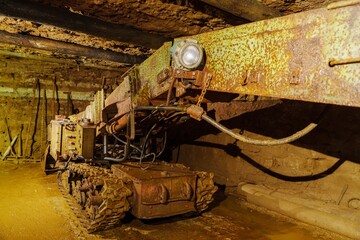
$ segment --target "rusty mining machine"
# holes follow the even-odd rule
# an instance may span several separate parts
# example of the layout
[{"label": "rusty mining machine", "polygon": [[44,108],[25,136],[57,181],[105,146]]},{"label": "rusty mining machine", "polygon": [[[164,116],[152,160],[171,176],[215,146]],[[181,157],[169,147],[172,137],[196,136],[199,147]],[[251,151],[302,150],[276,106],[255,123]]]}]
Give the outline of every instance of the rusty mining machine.
[{"label": "rusty mining machine", "polygon": [[66,117],[59,116],[49,124],[49,145],[44,156],[43,164],[45,171],[58,171],[58,180],[63,192],[72,198],[75,210],[86,228],[91,232],[111,227],[122,219],[128,211],[136,217],[146,219],[163,217],[195,211],[200,212],[207,208],[217,188],[214,184],[212,173],[191,171],[183,165],[156,161],[166,146],[166,130],[191,118],[205,121],[238,140],[260,145],[272,145],[286,143],[296,140],[317,126],[313,122],[300,131],[284,139],[261,140],[249,139],[232,131],[209,117],[206,110],[207,104],[217,102],[231,102],[247,96],[257,96],[288,99],[360,107],[359,58],[360,54],[359,1],[349,1],[332,4],[324,8],[197,35],[190,38],[180,38],[166,43],[140,65],[133,66],[124,76],[121,83],[113,92],[106,96],[103,89],[96,94],[93,102],[81,113]]}]

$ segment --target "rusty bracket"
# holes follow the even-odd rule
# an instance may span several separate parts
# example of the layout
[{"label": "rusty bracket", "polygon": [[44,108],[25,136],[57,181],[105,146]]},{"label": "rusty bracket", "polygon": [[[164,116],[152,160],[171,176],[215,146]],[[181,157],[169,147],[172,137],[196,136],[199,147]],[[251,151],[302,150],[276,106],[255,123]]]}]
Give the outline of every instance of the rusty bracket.
[{"label": "rusty bracket", "polygon": [[160,84],[170,78],[173,74],[173,70],[170,66],[170,68],[166,68],[160,72],[157,76],[157,82]]},{"label": "rusty bracket", "polygon": [[174,85],[176,88],[176,96],[179,97],[186,93],[186,89],[187,89],[193,86],[204,89],[208,87],[207,85],[209,81],[212,77],[212,75],[208,69],[205,69],[201,71],[199,70],[194,71],[190,71],[179,69],[175,69],[173,75],[173,79],[177,79],[196,80],[192,82],[187,84],[180,81],[177,81]]},{"label": "rusty bracket", "polygon": [[211,74],[209,70],[205,68],[205,69],[201,71],[199,70],[194,71],[190,71],[179,69],[175,69],[174,72],[173,76],[176,78],[187,79],[193,79],[195,80],[193,84],[197,87],[202,87],[206,81],[207,78],[208,80],[209,74],[211,77]]},{"label": "rusty bracket", "polygon": [[201,121],[202,118],[201,117],[204,113],[204,109],[201,107],[196,105],[192,105],[190,106],[186,109],[186,113],[190,115],[190,117],[191,117],[199,121]]},{"label": "rusty bracket", "polygon": [[186,89],[190,88],[191,86],[191,84],[186,84],[186,86],[183,82],[179,81],[176,81],[174,84],[174,86],[176,90],[177,91],[175,93],[176,97],[180,97],[186,93]]},{"label": "rusty bracket", "polygon": [[182,79],[195,80],[193,84],[197,87],[202,87],[204,83],[211,75],[210,71],[208,69],[192,71],[185,70],[179,69],[174,69],[170,67],[166,68],[160,72],[157,76],[157,81],[160,85],[163,82],[167,80],[171,77],[173,77],[177,79]]},{"label": "rusty bracket", "polygon": [[[180,97],[187,92],[185,90],[191,87],[194,86],[197,88],[204,88],[205,86],[212,77],[212,75],[208,69],[192,71],[185,70],[179,69],[174,69],[171,67],[167,68],[166,68],[159,73],[158,72],[157,79],[157,83],[160,84],[171,79],[172,79],[172,83],[169,88],[175,87],[176,89],[176,97]],[[179,79],[187,80],[189,81],[179,81]]]}]

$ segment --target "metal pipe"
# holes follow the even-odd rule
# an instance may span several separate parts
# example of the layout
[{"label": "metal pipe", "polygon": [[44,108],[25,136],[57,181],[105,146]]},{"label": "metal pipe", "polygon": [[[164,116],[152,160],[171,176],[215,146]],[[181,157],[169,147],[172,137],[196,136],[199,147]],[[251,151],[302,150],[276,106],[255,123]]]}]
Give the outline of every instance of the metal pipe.
[{"label": "metal pipe", "polygon": [[108,140],[107,135],[105,132],[103,135],[103,152],[105,156],[107,154],[107,150]]},{"label": "metal pipe", "polygon": [[[311,123],[303,129],[290,136],[284,138],[278,139],[261,140],[249,138],[245,136],[235,133],[221,124],[216,121],[205,114],[202,114],[201,118],[221,131],[227,134],[240,141],[251,144],[256,145],[270,146],[283,144],[287,143],[292,142],[304,136],[313,130],[319,124]],[[148,110],[173,111],[186,112],[186,107],[169,106],[138,106],[134,109],[137,111]]]},{"label": "metal pipe", "polygon": [[314,123],[310,123],[308,126],[292,135],[284,138],[278,139],[260,140],[248,138],[248,137],[235,133],[229,129],[217,122],[216,121],[205,114],[204,113],[201,117],[201,118],[221,131],[225,133],[242,142],[249,143],[255,145],[270,146],[283,144],[291,142],[296,140],[302,137],[314,129],[318,124]]},{"label": "metal pipe", "polygon": [[356,58],[342,59],[337,60],[333,59],[329,61],[329,66],[332,67],[333,67],[337,65],[344,65],[349,64],[360,63],[360,57]]},{"label": "metal pipe", "polygon": [[104,161],[105,160],[116,162],[122,162],[126,159],[124,158],[120,158],[122,159],[118,158],[108,157],[104,157]]},{"label": "metal pipe", "polygon": [[186,107],[172,106],[137,106],[135,109],[135,111],[151,111],[155,110],[164,111],[173,111],[184,112],[186,111]]},{"label": "metal pipe", "polygon": [[136,64],[140,63],[147,58],[143,56],[139,56],[131,55],[123,53],[83,46],[78,44],[67,43],[29,35],[25,35],[9,33],[4,31],[0,31],[0,42],[10,44],[17,45],[23,47],[39,49],[47,51],[56,52],[78,56],[82,56],[97,59],[110,61],[120,63]]},{"label": "metal pipe", "polygon": [[62,58],[58,57],[57,58],[43,55],[44,56],[35,55],[31,53],[13,52],[4,50],[0,50],[0,55],[19,58],[31,59],[36,61],[49,62],[74,66],[92,68],[107,70],[112,71],[123,72],[128,68],[127,65],[120,63],[117,66],[119,67],[112,67],[98,64],[94,64],[90,62],[86,62],[82,59],[79,58],[75,59]]},{"label": "metal pipe", "polygon": [[128,123],[129,115],[130,114],[126,114],[116,121],[112,129],[115,132],[117,132],[126,127]]}]

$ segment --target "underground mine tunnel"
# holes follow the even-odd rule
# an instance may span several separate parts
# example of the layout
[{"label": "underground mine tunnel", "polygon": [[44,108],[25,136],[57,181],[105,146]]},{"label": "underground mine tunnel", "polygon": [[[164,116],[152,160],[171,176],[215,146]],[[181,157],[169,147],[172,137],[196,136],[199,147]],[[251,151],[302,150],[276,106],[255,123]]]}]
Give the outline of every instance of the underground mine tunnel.
[{"label": "underground mine tunnel", "polygon": [[37,0],[0,0],[0,156],[0,239],[218,239],[360,239],[360,94],[360,15],[360,1],[308,0],[223,0],[67,0],[59,1]]}]

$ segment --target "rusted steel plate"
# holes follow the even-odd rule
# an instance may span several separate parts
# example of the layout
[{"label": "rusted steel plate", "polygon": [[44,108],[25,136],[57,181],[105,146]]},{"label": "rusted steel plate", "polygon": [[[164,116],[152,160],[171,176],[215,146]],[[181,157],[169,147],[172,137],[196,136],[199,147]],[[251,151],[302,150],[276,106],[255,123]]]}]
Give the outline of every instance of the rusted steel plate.
[{"label": "rusted steel plate", "polygon": [[129,71],[127,75],[122,82],[104,101],[104,114],[112,112],[116,112],[114,119],[130,111],[133,105],[149,105],[151,100],[168,91],[170,84],[170,78],[160,83],[157,82],[157,75],[164,69],[170,66],[170,52],[171,42],[167,42],[151,56],[140,65],[135,67]]},{"label": "rusted steel plate", "polygon": [[251,102],[238,101],[224,102],[208,103],[207,106],[207,111],[215,110],[215,117],[216,121],[227,120],[245,113],[251,112],[262,109],[271,107],[281,103],[282,101],[278,99],[272,99],[270,100],[259,100]]},{"label": "rusted steel plate", "polygon": [[[170,66],[170,52],[171,42],[167,42],[139,66],[134,67],[127,75],[122,82],[105,100],[105,111],[110,112],[117,109],[117,115],[121,115],[129,111],[131,104],[138,105],[149,105],[151,99],[155,98],[168,91],[170,84],[170,79],[164,79],[164,81],[159,84],[157,81],[157,76],[161,71]],[[118,108],[113,108],[115,104]]]},{"label": "rusted steel plate", "polygon": [[[246,94],[334,104],[360,107],[360,63],[355,60],[360,58],[360,4],[332,9],[320,9],[291,15],[279,18],[256,22],[215,32],[204,33],[193,37],[205,48],[207,61],[206,66],[214,75],[208,90]],[[328,62],[345,62],[349,63],[331,66]]]},{"label": "rusted steel plate", "polygon": [[151,99],[157,97],[168,90],[170,83],[170,79],[164,81],[159,84],[157,80],[158,75],[161,71],[170,66],[171,56],[170,54],[171,42],[166,42],[162,47],[158,49],[155,53],[142,63],[139,68],[139,72],[138,76],[140,81],[139,85],[139,90],[137,94],[137,102],[142,100],[138,98],[146,98],[150,97]]},{"label": "rusted steel plate", "polygon": [[114,174],[120,177],[124,177],[132,181],[134,187],[133,189],[134,193],[132,199],[132,206],[131,213],[138,218],[144,219],[148,219],[171,216],[184,213],[191,211],[195,211],[194,201],[195,199],[196,179],[197,177],[195,172],[191,171],[183,165],[179,164],[171,164],[163,162],[154,164],[148,163],[143,163],[143,167],[150,167],[145,171],[140,168],[140,163],[128,163],[121,165],[113,165],[111,168]]},{"label": "rusted steel plate", "polygon": [[124,79],[119,86],[115,88],[113,92],[105,99],[104,106],[106,108],[110,107],[112,105],[118,103],[116,102],[121,102],[125,100],[127,98],[131,96],[130,89],[130,81],[129,77],[125,77]]}]

